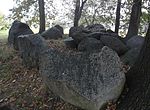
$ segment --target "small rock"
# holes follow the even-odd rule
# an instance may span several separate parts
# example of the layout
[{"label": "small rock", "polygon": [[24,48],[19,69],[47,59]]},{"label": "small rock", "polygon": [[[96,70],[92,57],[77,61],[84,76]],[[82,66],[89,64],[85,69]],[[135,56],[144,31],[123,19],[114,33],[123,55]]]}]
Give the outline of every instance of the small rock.
[{"label": "small rock", "polygon": [[75,41],[73,41],[75,40],[71,38],[73,37],[69,37],[69,38],[64,39],[64,44],[65,42],[66,47],[71,48],[77,48],[77,45]]},{"label": "small rock", "polygon": [[62,38],[62,33],[58,28],[54,27],[51,28],[43,32],[41,35],[42,36],[46,39],[57,39]]},{"label": "small rock", "polygon": [[84,39],[79,43],[78,48],[79,51],[86,51],[90,52],[95,51],[101,51],[101,50],[103,47],[104,46],[101,41],[94,38],[86,38]]}]

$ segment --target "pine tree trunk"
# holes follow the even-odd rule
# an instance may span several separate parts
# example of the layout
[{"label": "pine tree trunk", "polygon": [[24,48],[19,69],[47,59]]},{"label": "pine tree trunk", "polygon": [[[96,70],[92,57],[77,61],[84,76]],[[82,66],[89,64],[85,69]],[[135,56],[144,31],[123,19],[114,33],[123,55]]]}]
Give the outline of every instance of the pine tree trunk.
[{"label": "pine tree trunk", "polygon": [[45,13],[44,4],[44,0],[38,0],[39,6],[39,14],[40,22],[40,26],[39,33],[43,33],[41,32],[45,31]]},{"label": "pine tree trunk", "polygon": [[117,33],[118,35],[120,23],[120,16],[121,4],[121,0],[118,0],[116,12],[116,16],[115,29],[115,33]]},{"label": "pine tree trunk", "polygon": [[149,26],[147,33],[145,42],[141,50],[141,52],[139,56],[138,60],[131,70],[127,73],[127,83],[129,90],[125,96],[125,97],[120,100],[120,104],[117,106],[117,110],[150,110],[150,23]]},{"label": "pine tree trunk", "polygon": [[79,19],[80,7],[80,0],[76,0],[76,6],[75,10],[74,23],[74,27],[77,27],[78,25]]},{"label": "pine tree trunk", "polygon": [[138,35],[138,30],[140,22],[141,10],[141,8],[142,0],[133,0],[133,4],[132,9],[130,20],[128,31],[126,38],[126,40],[127,40],[136,35]]}]

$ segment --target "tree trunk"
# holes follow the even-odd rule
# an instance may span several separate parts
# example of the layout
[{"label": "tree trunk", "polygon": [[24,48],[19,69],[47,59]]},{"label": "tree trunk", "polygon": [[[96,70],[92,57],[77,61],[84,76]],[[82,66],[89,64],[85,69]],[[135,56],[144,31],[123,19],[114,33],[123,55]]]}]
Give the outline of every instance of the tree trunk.
[{"label": "tree trunk", "polygon": [[81,19],[82,12],[84,5],[87,1],[87,0],[82,1],[84,0],[82,0],[81,7],[80,4],[80,0],[76,0],[76,6],[75,10],[74,23],[74,27],[77,27],[79,23],[80,17]]},{"label": "tree trunk", "polygon": [[130,20],[128,31],[126,38],[127,41],[129,39],[133,36],[138,35],[138,30],[140,22],[141,10],[141,8],[142,0],[133,0],[133,4],[132,9]]},{"label": "tree trunk", "polygon": [[45,31],[45,13],[44,4],[44,0],[38,0],[39,8],[39,14],[40,22],[40,26],[39,33],[43,33],[41,32]]},{"label": "tree trunk", "polygon": [[149,26],[146,36],[146,39],[144,44],[141,50],[138,60],[135,64],[126,75],[127,79],[127,83],[129,90],[125,96],[125,97],[120,100],[120,104],[117,106],[117,110],[150,110],[150,23]]},{"label": "tree trunk", "polygon": [[120,23],[120,16],[121,4],[121,0],[118,0],[117,4],[116,15],[115,30],[115,34],[116,32],[118,35]]},{"label": "tree trunk", "polygon": [[78,25],[79,19],[80,7],[80,0],[76,0],[76,6],[75,10],[74,23],[74,27],[77,27]]}]

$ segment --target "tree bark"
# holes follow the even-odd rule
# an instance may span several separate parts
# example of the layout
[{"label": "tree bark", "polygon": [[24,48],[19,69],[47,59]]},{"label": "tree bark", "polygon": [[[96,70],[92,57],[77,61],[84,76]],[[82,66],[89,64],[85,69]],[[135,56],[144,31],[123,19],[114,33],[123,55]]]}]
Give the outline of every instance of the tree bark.
[{"label": "tree bark", "polygon": [[76,0],[76,6],[75,10],[74,23],[74,27],[77,27],[78,26],[79,18],[80,5],[80,0]]},{"label": "tree bark", "polygon": [[138,60],[135,64],[129,71],[126,76],[127,78],[127,83],[129,90],[123,99],[122,97],[118,106],[117,105],[117,110],[150,110],[150,23],[149,26],[146,36],[146,39],[140,53]]},{"label": "tree bark", "polygon": [[118,0],[117,4],[116,15],[115,30],[115,34],[116,32],[118,35],[120,23],[120,16],[121,4],[121,0]]},{"label": "tree bark", "polygon": [[138,35],[138,30],[140,22],[141,10],[141,8],[142,0],[133,0],[133,3],[131,15],[129,25],[128,31],[126,36],[126,40],[130,39],[132,36]]},{"label": "tree bark", "polygon": [[38,0],[39,8],[39,14],[40,22],[40,26],[39,33],[43,33],[41,32],[45,31],[45,11],[44,4],[44,0]]},{"label": "tree bark", "polygon": [[80,4],[80,0],[76,0],[75,14],[74,19],[74,27],[77,27],[79,23],[80,17],[81,19],[82,12],[84,5],[85,4],[87,0],[82,1],[84,0],[82,0],[81,7]]}]

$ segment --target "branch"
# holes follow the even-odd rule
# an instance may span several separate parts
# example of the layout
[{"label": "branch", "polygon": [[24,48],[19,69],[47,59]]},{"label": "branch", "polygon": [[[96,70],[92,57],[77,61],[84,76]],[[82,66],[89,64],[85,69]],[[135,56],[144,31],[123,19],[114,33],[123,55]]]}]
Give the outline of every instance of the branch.
[{"label": "branch", "polygon": [[82,4],[81,3],[80,11],[82,11],[84,6],[87,1],[88,0],[83,0],[85,1],[82,0]]}]

